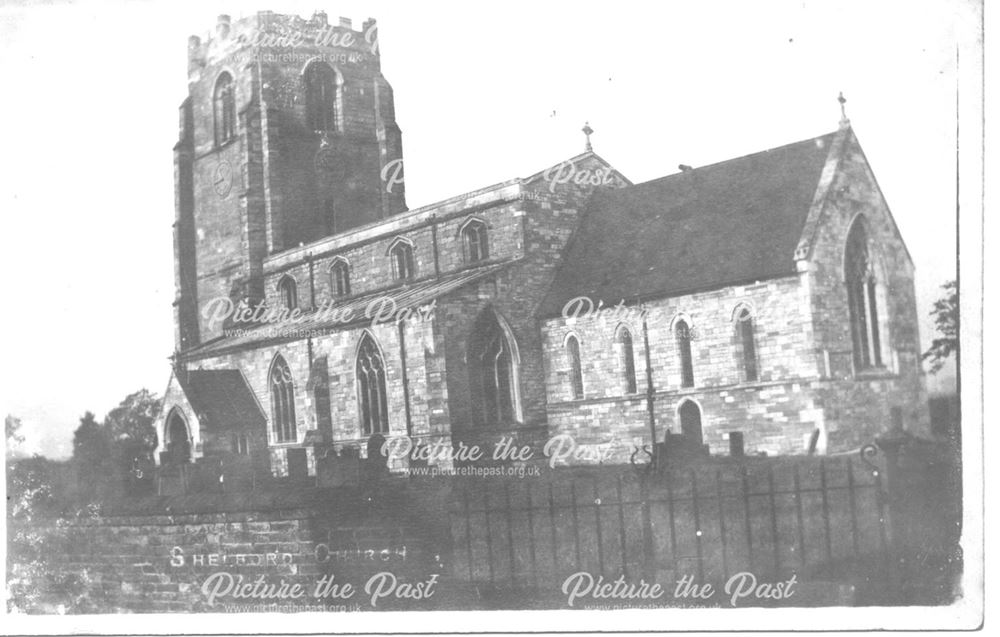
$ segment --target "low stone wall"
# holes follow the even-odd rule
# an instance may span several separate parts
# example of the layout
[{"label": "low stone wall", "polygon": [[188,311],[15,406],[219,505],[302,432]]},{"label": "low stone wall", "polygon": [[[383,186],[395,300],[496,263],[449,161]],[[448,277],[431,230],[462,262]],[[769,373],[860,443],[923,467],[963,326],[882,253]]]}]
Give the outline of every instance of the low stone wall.
[{"label": "low stone wall", "polygon": [[91,517],[34,524],[30,529],[12,529],[12,533],[30,533],[44,543],[44,553],[37,556],[34,578],[13,601],[15,608],[27,612],[247,612],[273,610],[364,610],[409,607],[434,603],[435,584],[444,572],[441,557],[448,536],[437,531],[434,494],[419,495],[390,481],[375,490],[298,488],[284,493],[214,494],[130,499]]}]

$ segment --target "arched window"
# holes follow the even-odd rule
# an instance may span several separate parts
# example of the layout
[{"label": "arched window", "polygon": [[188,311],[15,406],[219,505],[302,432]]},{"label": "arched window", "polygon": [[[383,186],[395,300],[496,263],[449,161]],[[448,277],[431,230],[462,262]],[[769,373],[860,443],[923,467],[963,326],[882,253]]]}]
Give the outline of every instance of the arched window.
[{"label": "arched window", "polygon": [[304,73],[306,102],[306,117],[308,129],[315,131],[334,131],[338,129],[337,121],[338,117],[338,85],[336,73],[328,64],[321,62],[313,62],[308,65]]},{"label": "arched window", "polygon": [[863,217],[859,217],[853,224],[848,236],[845,254],[845,281],[847,289],[849,316],[852,339],[855,369],[861,370],[882,365],[878,313],[876,297],[876,281],[870,253],[867,229]]},{"label": "arched window", "polygon": [[475,219],[466,223],[461,230],[464,251],[466,256],[467,262],[473,263],[487,259],[489,255],[489,248],[486,224],[481,221]]},{"label": "arched window", "polygon": [[387,405],[385,369],[382,356],[373,338],[366,331],[358,348],[356,368],[359,409],[362,434],[367,435],[378,433],[385,433],[389,432]]},{"label": "arched window", "polygon": [[217,147],[235,138],[235,100],[232,76],[224,71],[217,79],[213,97],[213,105],[215,140]]},{"label": "arched window", "polygon": [[293,277],[286,275],[279,280],[278,289],[283,305],[289,310],[294,310],[297,306],[297,286]]},{"label": "arched window", "polygon": [[336,259],[330,269],[331,285],[331,289],[335,297],[345,297],[351,295],[349,265],[344,259]]},{"label": "arched window", "polygon": [[691,347],[691,333],[688,324],[683,320],[679,320],[675,326],[675,334],[677,346],[680,354],[681,372],[681,383],[682,387],[692,387],[694,383],[693,367]]},{"label": "arched window", "polygon": [[624,378],[626,393],[632,394],[637,391],[632,335],[628,329],[623,326],[619,330],[617,339],[621,349],[621,366]]},{"label": "arched window", "polygon": [[691,400],[685,400],[680,406],[678,411],[681,427],[681,433],[690,440],[700,445],[703,443],[703,434],[701,418],[701,410],[697,404]]},{"label": "arched window", "polygon": [[395,280],[403,281],[412,279],[415,272],[413,253],[413,247],[407,242],[399,239],[390,249],[390,256],[392,264],[393,276]]},{"label": "arched window", "polygon": [[468,359],[470,370],[470,381],[473,403],[481,406],[481,413],[477,415],[485,425],[506,425],[518,420],[517,395],[517,354],[510,337],[501,325],[497,316],[491,309],[486,309],[475,322],[469,341]]},{"label": "arched window", "polygon": [[736,318],[736,337],[739,349],[739,353],[744,373],[744,379],[748,382],[758,381],[758,371],[753,316],[749,308],[743,306],[738,312]]},{"label": "arched window", "polygon": [[272,428],[274,439],[277,443],[294,442],[297,438],[293,379],[289,368],[283,357],[279,353],[273,361],[269,378],[269,385],[271,402]]},{"label": "arched window", "polygon": [[570,364],[570,374],[572,394],[573,399],[583,399],[584,393],[581,357],[579,341],[575,335],[570,335],[566,341],[566,348],[567,354]]}]

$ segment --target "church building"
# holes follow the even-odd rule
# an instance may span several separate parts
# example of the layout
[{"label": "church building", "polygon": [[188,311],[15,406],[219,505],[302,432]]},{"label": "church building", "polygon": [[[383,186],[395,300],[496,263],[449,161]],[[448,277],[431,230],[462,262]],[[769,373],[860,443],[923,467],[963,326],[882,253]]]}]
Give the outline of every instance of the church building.
[{"label": "church building", "polygon": [[318,459],[341,454],[367,456],[372,442],[404,435],[418,445],[492,445],[504,438],[539,448],[554,435],[569,434],[578,448],[599,450],[589,457],[625,461],[636,446],[678,438],[713,454],[830,454],[854,449],[895,428],[923,436],[927,427],[912,260],[848,119],[830,133],[635,185],[592,150],[586,125],[586,151],[534,173],[410,210],[405,201],[402,143],[390,85],[381,72],[375,20],[355,30],[348,18],[331,24],[323,12],[306,19],[262,12],[237,21],[221,15],[214,35],[188,41],[189,94],[180,107],[175,160],[175,351],[158,430],[157,463],[183,463],[237,456],[255,456],[273,475],[315,474]]}]

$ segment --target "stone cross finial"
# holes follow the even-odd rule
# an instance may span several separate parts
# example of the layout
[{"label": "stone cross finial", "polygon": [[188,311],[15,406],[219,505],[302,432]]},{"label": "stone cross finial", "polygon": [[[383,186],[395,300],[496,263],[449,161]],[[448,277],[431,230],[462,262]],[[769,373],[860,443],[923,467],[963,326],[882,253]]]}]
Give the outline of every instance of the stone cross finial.
[{"label": "stone cross finial", "polygon": [[841,118],[840,123],[841,127],[846,127],[850,122],[846,115],[845,105],[847,101],[842,92],[840,92],[837,99],[840,105],[841,113]]},{"label": "stone cross finial", "polygon": [[591,134],[595,131],[589,126],[589,122],[585,122],[585,126],[581,130],[586,135],[586,140],[585,151],[591,151],[593,150],[590,138]]}]

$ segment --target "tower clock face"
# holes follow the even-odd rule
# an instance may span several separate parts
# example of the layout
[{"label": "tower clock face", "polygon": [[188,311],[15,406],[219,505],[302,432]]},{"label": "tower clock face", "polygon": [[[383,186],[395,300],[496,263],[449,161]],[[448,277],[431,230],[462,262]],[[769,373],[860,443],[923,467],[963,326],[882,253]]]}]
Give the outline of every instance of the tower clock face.
[{"label": "tower clock face", "polygon": [[232,187],[233,175],[233,171],[232,166],[229,161],[221,160],[216,166],[213,172],[213,185],[216,192],[220,198],[225,198],[229,193]]}]

